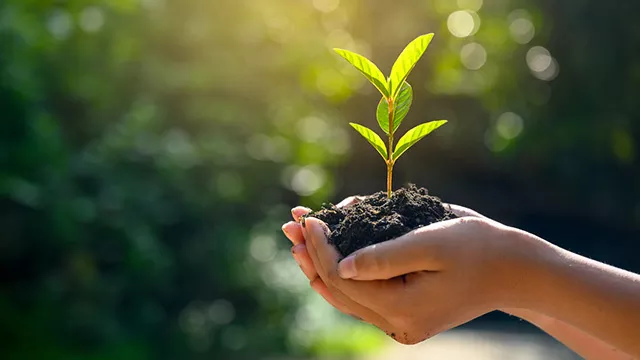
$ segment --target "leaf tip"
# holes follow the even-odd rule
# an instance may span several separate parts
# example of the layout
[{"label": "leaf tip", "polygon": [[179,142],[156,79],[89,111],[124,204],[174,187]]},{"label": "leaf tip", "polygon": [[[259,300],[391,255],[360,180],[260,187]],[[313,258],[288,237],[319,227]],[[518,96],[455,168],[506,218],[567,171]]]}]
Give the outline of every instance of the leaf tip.
[{"label": "leaf tip", "polygon": [[417,37],[416,40],[422,40],[422,39],[426,40],[430,40],[436,35],[433,33],[429,33]]}]

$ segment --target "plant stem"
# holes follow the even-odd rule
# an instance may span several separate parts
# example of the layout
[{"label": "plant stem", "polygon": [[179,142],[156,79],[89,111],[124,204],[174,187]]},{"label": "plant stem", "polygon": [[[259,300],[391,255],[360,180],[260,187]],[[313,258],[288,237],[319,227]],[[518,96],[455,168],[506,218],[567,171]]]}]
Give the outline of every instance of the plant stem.
[{"label": "plant stem", "polygon": [[393,153],[394,131],[394,108],[395,106],[394,101],[391,97],[388,101],[389,132],[388,133],[388,158],[386,162],[387,166],[387,197],[390,199],[392,196],[392,192],[393,190],[392,185],[393,169],[394,163],[392,153]]},{"label": "plant stem", "polygon": [[392,175],[393,165],[391,162],[387,162],[387,197],[390,199],[392,196]]}]

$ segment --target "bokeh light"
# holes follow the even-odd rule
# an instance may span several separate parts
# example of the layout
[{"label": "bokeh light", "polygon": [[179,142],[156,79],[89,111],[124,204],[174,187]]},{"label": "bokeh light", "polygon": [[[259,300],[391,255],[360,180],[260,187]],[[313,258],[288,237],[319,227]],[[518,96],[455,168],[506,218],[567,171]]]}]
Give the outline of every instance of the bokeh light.
[{"label": "bokeh light", "polygon": [[298,168],[290,168],[288,177],[290,177],[289,183],[289,187],[298,194],[302,196],[308,196],[314,193],[324,185],[326,180],[326,175],[324,171],[321,167],[314,165],[310,165]]},{"label": "bokeh light", "polygon": [[217,325],[226,325],[232,322],[235,316],[236,311],[232,303],[224,299],[219,299],[212,302],[209,306],[207,310],[207,315],[210,321]]},{"label": "bokeh light", "polygon": [[479,21],[479,17],[475,16],[472,12],[464,10],[460,10],[454,12],[450,14],[447,20],[447,26],[451,34],[457,37],[462,38],[467,37],[473,34],[480,27]]},{"label": "bokeh light", "polygon": [[257,160],[268,160],[276,162],[281,162],[287,159],[290,155],[290,147],[287,140],[280,136],[276,136],[270,137],[263,134],[256,134],[249,138],[246,144],[246,150],[251,157]]},{"label": "bokeh light", "polygon": [[517,18],[511,22],[509,26],[510,33],[512,37],[517,43],[522,44],[527,44],[532,40],[535,35],[535,28],[533,24],[529,19],[523,18]]},{"label": "bokeh light", "polygon": [[552,59],[551,55],[548,50],[543,47],[539,46],[535,46],[530,48],[526,55],[527,64],[531,71],[536,72],[542,72],[546,70],[552,64]]},{"label": "bokeh light", "polygon": [[72,19],[68,12],[60,9],[55,9],[49,16],[47,20],[47,27],[50,32],[55,38],[59,40],[63,40],[67,38],[71,33],[73,29],[73,24]]},{"label": "bokeh light", "polygon": [[559,67],[557,61],[553,58],[548,50],[541,46],[534,46],[528,50],[526,57],[526,61],[529,68],[534,76],[542,80],[549,81],[554,79],[559,74]]},{"label": "bokeh light", "polygon": [[460,58],[462,62],[467,69],[473,70],[477,70],[483,67],[487,60],[487,53],[484,47],[478,43],[470,43],[463,46],[460,52]]},{"label": "bokeh light", "polygon": [[495,125],[497,134],[503,138],[507,140],[512,140],[519,136],[522,132],[524,127],[524,123],[523,119],[519,115],[512,112],[505,112],[498,117]]},{"label": "bokeh light", "polygon": [[273,236],[264,234],[258,234],[252,238],[250,243],[249,250],[252,257],[256,260],[260,262],[267,262],[272,260],[275,258],[277,250],[277,244],[275,239]]},{"label": "bokeh light", "polygon": [[312,0],[313,4],[314,7],[318,10],[327,13],[331,12],[337,9],[340,4],[340,0]]},{"label": "bokeh light", "polygon": [[468,10],[472,11],[477,12],[482,8],[483,4],[483,0],[457,0],[457,4],[460,9]]},{"label": "bokeh light", "polygon": [[101,29],[105,21],[104,13],[101,7],[95,6],[85,8],[80,15],[79,24],[80,28],[87,32],[95,32]]},{"label": "bokeh light", "polygon": [[612,132],[611,140],[613,152],[617,158],[620,162],[629,164],[633,162],[636,158],[637,154],[636,149],[636,144],[634,139],[629,132],[622,129],[617,129]]},{"label": "bokeh light", "polygon": [[355,48],[356,44],[353,38],[350,33],[340,27],[329,32],[325,41],[327,48],[333,48],[337,47],[338,48],[351,49]]}]

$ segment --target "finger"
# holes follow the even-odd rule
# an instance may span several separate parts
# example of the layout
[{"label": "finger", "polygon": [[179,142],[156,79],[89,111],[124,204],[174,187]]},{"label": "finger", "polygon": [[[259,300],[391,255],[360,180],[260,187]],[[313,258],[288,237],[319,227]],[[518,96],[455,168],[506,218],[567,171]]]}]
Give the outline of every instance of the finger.
[{"label": "finger", "polygon": [[311,259],[308,252],[305,244],[298,244],[293,246],[291,250],[294,258],[309,281],[313,281],[319,276]]},{"label": "finger", "polygon": [[286,237],[295,245],[300,244],[304,244],[305,240],[303,236],[300,223],[295,222],[291,221],[286,223],[282,226],[282,230]]},{"label": "finger", "polygon": [[293,256],[305,275],[309,279],[311,288],[315,291],[330,304],[343,313],[356,317],[348,307],[336,299],[329,291],[326,285],[319,276],[315,268],[304,244],[299,244],[292,247],[292,252]]},{"label": "finger", "polygon": [[[394,330],[389,323],[382,317],[372,310],[345,295],[342,291],[334,286],[329,286],[327,283],[327,279],[326,272],[320,270],[321,267],[315,250],[311,242],[307,242],[307,250],[312,261],[320,277],[330,293],[341,303],[348,307],[351,311],[353,315],[363,320],[376,326],[386,332],[390,332]],[[305,227],[303,227],[303,231],[305,237],[309,236],[309,222],[305,222]],[[310,223],[316,225],[319,220],[310,218],[314,220]],[[320,235],[324,237],[324,230],[320,229]]]},{"label": "finger", "polygon": [[346,296],[359,303],[373,310],[383,302],[382,297],[388,294],[395,294],[395,290],[400,290],[396,285],[400,283],[395,281],[358,282],[342,279],[338,273],[338,263],[340,256],[333,246],[328,243],[326,235],[328,231],[325,224],[316,218],[310,217],[305,221],[306,229],[306,233],[308,238],[307,247],[309,253],[315,265],[316,270],[330,289],[336,288]]},{"label": "finger", "polygon": [[338,208],[350,206],[360,202],[366,198],[362,196],[351,196],[346,198],[336,205]]},{"label": "finger", "polygon": [[337,299],[329,290],[319,276],[314,281],[310,281],[310,285],[314,291],[320,295],[326,301],[331,305],[338,310],[343,313],[359,319],[361,319],[355,315],[349,307],[344,304]]},{"label": "finger", "polygon": [[447,206],[456,216],[461,217],[469,216],[474,217],[486,218],[485,216],[473,210],[459,205],[451,204],[444,204],[446,208]]},{"label": "finger", "polygon": [[389,279],[394,277],[419,271],[437,271],[442,270],[444,266],[441,254],[443,246],[456,234],[449,229],[457,224],[463,219],[459,218],[432,224],[410,232],[398,238],[360,249],[341,261],[338,268],[340,276],[347,279],[362,280]]},{"label": "finger", "polygon": [[298,206],[291,209],[291,213],[294,220],[294,221],[299,222],[301,217],[311,212],[312,210],[306,207]]}]

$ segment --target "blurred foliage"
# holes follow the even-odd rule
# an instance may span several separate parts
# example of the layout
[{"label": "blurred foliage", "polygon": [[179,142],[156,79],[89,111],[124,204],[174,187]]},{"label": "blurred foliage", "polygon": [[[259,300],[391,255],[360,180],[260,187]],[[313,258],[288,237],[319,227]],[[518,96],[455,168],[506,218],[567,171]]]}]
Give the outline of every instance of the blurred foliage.
[{"label": "blurred foliage", "polygon": [[[16,0],[2,3],[1,31],[2,171],[0,178],[2,201],[2,327],[10,347],[3,349],[11,359],[38,358],[181,358],[192,352],[194,358],[210,358],[210,354],[248,358],[262,354],[284,353],[289,345],[289,329],[295,322],[297,297],[279,287],[292,286],[263,267],[283,257],[277,245],[279,225],[289,212],[282,204],[295,196],[280,185],[282,172],[303,169],[314,175],[336,160],[340,153],[314,142],[301,142],[291,129],[300,114],[320,114],[328,107],[322,98],[294,91],[298,81],[296,74],[313,54],[300,55],[301,46],[283,49],[280,43],[264,38],[270,30],[263,19],[270,10],[230,3],[213,5],[210,1],[153,2],[115,1],[75,1],[57,6],[49,2]],[[319,192],[301,183],[299,190],[325,197],[330,186]]]},{"label": "blurred foliage", "polygon": [[[377,96],[356,71],[328,50],[336,46],[356,51],[376,61],[386,73],[403,45],[420,34],[434,31],[436,36],[422,63],[410,77],[416,96],[410,122],[443,117],[451,122],[398,163],[399,180],[430,186],[447,200],[462,202],[518,223],[537,213],[548,217],[570,215],[619,229],[640,220],[637,143],[640,138],[635,98],[640,82],[638,4],[628,1],[418,0],[383,6],[362,0],[257,1],[155,0],[50,1],[6,0],[0,3],[0,220],[0,320],[4,359],[262,358],[285,354],[343,354],[372,347],[377,341],[368,328],[355,329],[308,292],[306,283],[289,257],[287,245],[278,232],[290,206],[300,201],[314,206],[335,196],[382,190],[385,171],[360,139],[352,143],[346,120],[374,124]],[[624,249],[606,254],[608,259],[621,264]]]}]

